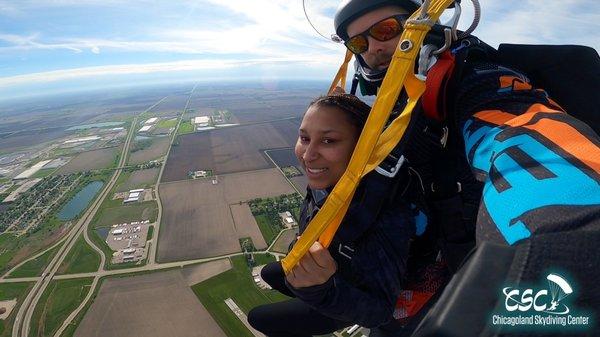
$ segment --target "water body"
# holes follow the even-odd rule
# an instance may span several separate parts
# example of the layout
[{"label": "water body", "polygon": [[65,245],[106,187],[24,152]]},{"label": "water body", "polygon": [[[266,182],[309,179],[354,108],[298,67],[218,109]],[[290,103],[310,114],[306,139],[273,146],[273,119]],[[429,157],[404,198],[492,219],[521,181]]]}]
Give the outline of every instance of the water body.
[{"label": "water body", "polygon": [[0,204],[0,213],[1,213],[8,209],[11,206],[8,204]]},{"label": "water body", "polygon": [[140,136],[135,136],[134,141],[140,141],[152,139],[152,137]]},{"label": "water body", "polygon": [[109,232],[110,228],[106,227],[99,227],[101,228],[97,228],[96,230],[99,236],[104,240],[106,240],[107,237]]},{"label": "water body", "polygon": [[124,124],[124,122],[104,122],[100,123],[88,124],[83,125],[75,126],[68,128],[67,131],[84,130],[94,128],[99,128],[117,126]]},{"label": "water body", "polygon": [[82,190],[77,193],[59,212],[57,216],[59,220],[64,221],[68,221],[73,219],[77,217],[89,204],[97,194],[100,190],[103,187],[104,183],[100,181],[94,181],[85,186]]}]

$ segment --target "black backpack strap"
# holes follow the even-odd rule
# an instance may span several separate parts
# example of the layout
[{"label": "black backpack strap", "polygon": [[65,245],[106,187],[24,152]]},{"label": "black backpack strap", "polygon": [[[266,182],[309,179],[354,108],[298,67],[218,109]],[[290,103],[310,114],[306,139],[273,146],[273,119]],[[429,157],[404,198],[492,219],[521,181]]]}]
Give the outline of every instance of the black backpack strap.
[{"label": "black backpack strap", "polygon": [[461,140],[460,133],[456,126],[453,113],[455,93],[461,82],[468,62],[478,62],[495,59],[495,50],[472,35],[457,42],[451,49],[455,62],[452,73],[441,88],[446,91],[442,94],[436,96],[443,100],[441,111],[449,111],[445,120],[441,121],[428,120],[428,125],[433,137],[437,136],[439,140],[438,144],[429,148],[432,153],[430,158],[431,168],[428,184],[425,188],[425,199],[432,222],[435,226],[438,245],[451,271],[456,271],[466,255],[475,247],[475,227],[478,209],[478,204],[481,193],[481,184],[477,183],[471,175],[470,170],[463,151],[464,145]]}]

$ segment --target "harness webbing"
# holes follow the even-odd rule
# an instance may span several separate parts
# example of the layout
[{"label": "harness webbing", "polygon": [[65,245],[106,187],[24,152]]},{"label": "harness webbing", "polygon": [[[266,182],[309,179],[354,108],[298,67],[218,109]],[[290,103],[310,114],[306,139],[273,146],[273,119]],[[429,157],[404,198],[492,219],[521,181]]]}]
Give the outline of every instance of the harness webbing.
[{"label": "harness webbing", "polygon": [[[407,21],[381,87],[356,146],[349,164],[344,174],[335,186],[323,206],[310,223],[293,248],[285,258],[281,260],[282,266],[287,275],[317,239],[325,248],[329,245],[342,220],[349,206],[360,179],[379,165],[402,138],[408,126],[412,112],[419,100],[425,89],[425,83],[414,76],[414,65],[420,49],[426,35],[445,9],[455,0],[431,0],[428,7],[426,16],[422,17],[422,9],[415,11]],[[385,125],[403,87],[408,95],[408,101],[402,113],[383,131]],[[348,63],[350,59],[347,52],[345,61],[340,68],[332,85],[334,89],[341,79],[345,80]]]}]

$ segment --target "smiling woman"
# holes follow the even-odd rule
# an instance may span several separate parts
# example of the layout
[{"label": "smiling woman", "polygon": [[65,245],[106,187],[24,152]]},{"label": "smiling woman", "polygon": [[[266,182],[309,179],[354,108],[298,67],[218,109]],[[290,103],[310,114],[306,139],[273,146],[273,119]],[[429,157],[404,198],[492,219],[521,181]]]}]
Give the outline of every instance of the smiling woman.
[{"label": "smiling woman", "polygon": [[[330,333],[353,324],[368,326],[384,325],[391,320],[391,314],[400,286],[400,280],[405,273],[409,239],[415,234],[415,227],[404,204],[399,202],[391,206],[375,221],[355,221],[352,216],[354,208],[364,205],[352,204],[328,250],[315,242],[309,252],[286,277],[279,262],[273,262],[263,268],[261,274],[263,280],[282,293],[295,298],[287,301],[256,307],[248,315],[248,320],[253,327],[271,337],[282,336],[305,336]],[[312,102],[302,120],[295,152],[308,177],[308,186],[300,217],[299,235],[304,231],[346,169],[356,143],[371,108],[353,95],[344,94],[321,97]]]},{"label": "smiling woman", "polygon": [[299,131],[299,135],[295,150],[297,158],[307,174],[308,184],[311,189],[324,189],[332,187],[343,175],[370,109],[370,107],[352,95],[341,95],[337,96],[327,96],[321,97],[312,102],[304,116]]}]

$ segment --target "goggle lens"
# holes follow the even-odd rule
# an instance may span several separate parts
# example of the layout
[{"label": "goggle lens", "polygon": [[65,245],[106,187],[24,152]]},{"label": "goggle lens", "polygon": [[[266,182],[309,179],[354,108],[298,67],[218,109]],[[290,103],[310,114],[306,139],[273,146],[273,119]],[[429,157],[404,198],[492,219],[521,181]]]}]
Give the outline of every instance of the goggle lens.
[{"label": "goggle lens", "polygon": [[362,35],[357,35],[346,42],[346,46],[352,53],[356,54],[360,54],[367,50],[368,48],[368,42],[366,37]]},{"label": "goggle lens", "polygon": [[391,39],[397,36],[401,31],[401,26],[399,22],[394,18],[390,18],[380,22],[369,29],[369,35],[379,41],[386,41]]},{"label": "goggle lens", "polygon": [[402,31],[402,27],[401,18],[405,20],[404,16],[395,16],[383,20],[373,25],[366,31],[351,38],[345,42],[346,47],[354,54],[360,54],[368,50],[368,41],[367,36],[370,36],[377,40],[382,42],[390,40],[399,35]]}]

